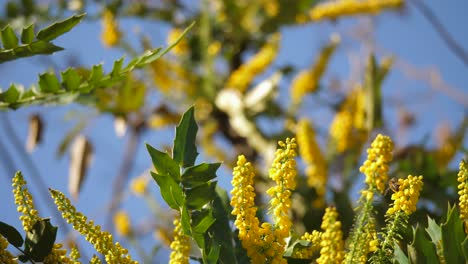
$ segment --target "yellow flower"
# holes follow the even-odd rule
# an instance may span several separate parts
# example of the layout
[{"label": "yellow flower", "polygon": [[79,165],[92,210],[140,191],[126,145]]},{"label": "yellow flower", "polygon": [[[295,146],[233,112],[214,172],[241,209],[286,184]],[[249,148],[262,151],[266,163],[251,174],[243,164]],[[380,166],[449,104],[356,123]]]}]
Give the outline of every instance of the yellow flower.
[{"label": "yellow flower", "polygon": [[101,39],[104,45],[108,47],[112,47],[117,45],[119,42],[121,37],[121,33],[118,27],[117,21],[116,21],[113,13],[109,10],[105,10],[102,16],[102,25],[103,29],[102,30]]},{"label": "yellow flower", "polygon": [[128,236],[131,232],[131,222],[129,217],[127,213],[126,212],[121,210],[114,215],[114,224],[116,228],[117,233],[122,236]]},{"label": "yellow flower", "polygon": [[331,57],[336,49],[340,39],[337,35],[333,35],[330,43],[323,47],[320,53],[318,58],[312,66],[307,70],[302,71],[296,76],[292,82],[290,90],[291,97],[293,104],[297,104],[301,102],[306,94],[316,91],[319,85],[320,80],[324,73]]},{"label": "yellow flower", "polygon": [[0,234],[0,263],[5,264],[14,264],[18,263],[17,259],[7,250],[8,245],[9,245],[8,241]]},{"label": "yellow flower", "polygon": [[261,73],[272,63],[276,56],[279,50],[280,34],[276,32],[271,38],[261,49],[261,50],[245,63],[243,64],[230,75],[226,83],[225,87],[230,88],[236,89],[242,92],[245,91],[256,76]]},{"label": "yellow flower", "polygon": [[69,256],[72,261],[71,263],[76,264],[80,264],[79,259],[81,256],[80,252],[79,252],[78,248],[74,247],[73,247],[70,252]]},{"label": "yellow flower", "polygon": [[62,213],[62,217],[70,224],[72,224],[73,228],[85,237],[85,239],[91,243],[95,247],[96,251],[104,255],[107,263],[112,264],[138,264],[138,262],[131,259],[130,255],[128,255],[128,250],[122,247],[119,242],[114,243],[112,235],[106,231],[102,231],[100,225],[95,225],[93,220],[87,220],[87,217],[80,212],[77,212],[75,207],[70,202],[68,198],[66,198],[64,194],[57,190],[49,189],[52,197],[55,201],[58,210]]},{"label": "yellow flower", "polygon": [[310,19],[313,21],[328,19],[335,19],[339,17],[345,16],[349,16],[363,14],[376,14],[380,12],[385,9],[392,8],[398,8],[402,6],[404,1],[402,0],[337,0],[333,1],[329,1],[316,5],[309,13]]},{"label": "yellow flower", "polygon": [[[178,44],[171,49],[171,52],[177,55],[183,55],[187,53],[189,49],[189,46],[186,37],[182,38]],[[167,42],[168,45],[172,45],[182,34],[184,30],[177,28],[173,28],[169,33],[168,35]]]},{"label": "yellow flower", "polygon": [[275,17],[279,14],[280,8],[278,0],[263,0],[262,3],[264,9],[268,17]]},{"label": "yellow flower", "polygon": [[100,257],[98,257],[95,255],[94,254],[90,261],[90,264],[101,264],[101,262],[99,258]]},{"label": "yellow flower", "polygon": [[304,259],[311,259],[314,254],[320,249],[320,245],[321,237],[322,233],[318,231],[314,230],[310,233],[307,232],[299,239],[311,242],[311,246],[308,248],[302,248],[295,252],[294,251],[294,256],[295,258]]},{"label": "yellow flower", "polygon": [[418,201],[420,192],[423,186],[423,176],[414,176],[410,175],[405,179],[398,179],[398,184],[399,188],[397,192],[393,193],[391,198],[394,202],[391,208],[388,209],[387,214],[393,214],[401,211],[408,215],[416,211],[416,205]]},{"label": "yellow flower", "polygon": [[317,264],[328,263],[342,263],[344,256],[344,247],[343,234],[341,230],[341,222],[337,220],[338,214],[334,207],[329,207],[324,214],[321,227],[324,232],[322,233],[320,243],[320,256],[317,260]]},{"label": "yellow flower", "polygon": [[173,250],[170,255],[170,264],[189,264],[190,242],[190,238],[183,233],[182,226],[180,221],[177,217],[173,222],[175,227],[174,230],[174,239],[169,247]]},{"label": "yellow flower", "polygon": [[461,219],[466,223],[468,223],[468,171],[467,162],[463,160],[460,162],[459,169],[458,177],[457,179],[459,183],[458,188],[460,215]]},{"label": "yellow flower", "polygon": [[147,177],[143,176],[140,176],[132,180],[130,187],[132,192],[136,195],[144,195],[147,191],[148,180]]},{"label": "yellow flower", "polygon": [[385,184],[387,183],[389,166],[388,164],[392,159],[393,143],[390,137],[378,134],[374,141],[372,142],[371,147],[367,150],[368,156],[367,160],[363,164],[360,168],[360,171],[366,175],[365,181],[369,186],[377,189],[381,193],[383,193],[385,189]]},{"label": "yellow flower", "polygon": [[26,232],[31,231],[33,226],[36,221],[40,220],[40,217],[38,216],[38,212],[35,208],[32,196],[26,186],[27,183],[22,176],[21,172],[17,172],[12,180],[13,191],[15,202],[17,206],[17,211],[21,213],[20,219],[22,222],[23,227]]},{"label": "yellow flower", "polygon": [[310,124],[306,119],[302,119],[298,122],[297,127],[296,136],[299,147],[300,154],[307,166],[306,171],[307,181],[309,186],[314,187],[318,195],[317,203],[315,205],[320,208],[324,202],[324,198],[326,190],[327,179],[327,175],[328,171],[326,162],[318,144],[315,138],[315,133]]},{"label": "yellow flower", "polygon": [[75,263],[66,256],[67,252],[67,250],[63,248],[62,249],[63,245],[61,244],[54,244],[51,252],[44,258],[43,263],[46,264],[66,263]]}]

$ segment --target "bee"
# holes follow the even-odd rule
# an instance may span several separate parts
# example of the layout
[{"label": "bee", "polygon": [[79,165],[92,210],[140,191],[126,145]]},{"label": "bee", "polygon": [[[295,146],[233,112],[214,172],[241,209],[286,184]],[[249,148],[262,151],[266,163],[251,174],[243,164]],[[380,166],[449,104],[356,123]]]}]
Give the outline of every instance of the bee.
[{"label": "bee", "polygon": [[385,197],[389,191],[396,192],[398,191],[400,186],[396,177],[392,177],[388,182],[388,188],[385,190],[384,195]]}]

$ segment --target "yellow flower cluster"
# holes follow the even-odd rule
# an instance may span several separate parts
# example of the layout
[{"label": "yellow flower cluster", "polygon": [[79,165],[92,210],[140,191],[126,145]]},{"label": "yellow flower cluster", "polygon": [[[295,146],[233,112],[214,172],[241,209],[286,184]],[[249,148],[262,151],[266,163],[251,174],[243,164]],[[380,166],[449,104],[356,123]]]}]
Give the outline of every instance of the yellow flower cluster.
[{"label": "yellow flower cluster", "polygon": [[311,259],[314,254],[320,249],[320,245],[321,237],[322,233],[316,230],[313,230],[311,234],[307,232],[299,239],[303,240],[308,241],[311,243],[310,247],[306,248],[302,248],[293,253],[294,258],[305,259]]},{"label": "yellow flower cluster", "polygon": [[116,228],[117,233],[122,236],[128,236],[131,232],[132,228],[131,227],[131,223],[130,219],[128,215],[125,211],[121,210],[114,215],[114,224]]},{"label": "yellow flower cluster", "polygon": [[318,57],[315,62],[310,69],[301,71],[294,79],[292,82],[290,90],[291,98],[293,104],[299,104],[302,100],[304,95],[316,91],[319,85],[319,82],[325,71],[331,57],[340,41],[340,39],[337,35],[333,35],[330,43],[324,47],[322,49]]},{"label": "yellow flower cluster", "polygon": [[232,88],[243,92],[247,89],[249,85],[257,75],[263,72],[272,62],[275,58],[279,50],[280,34],[276,32],[271,38],[261,49],[257,54],[253,56],[250,60],[243,64],[230,75],[226,83],[225,88]]},{"label": "yellow flower cluster", "polygon": [[[171,49],[172,50],[170,51],[176,55],[182,55],[187,54],[188,50],[189,50],[189,46],[186,38],[182,38],[179,43]],[[167,39],[167,45],[171,45],[182,35],[183,31],[182,29],[177,28],[173,28],[169,33]]]},{"label": "yellow flower cluster", "polygon": [[343,234],[341,230],[341,222],[337,220],[338,214],[334,207],[327,208],[322,221],[321,227],[324,231],[321,236],[320,247],[320,256],[317,260],[317,264],[334,263],[342,263],[344,256],[344,247]]},{"label": "yellow flower cluster", "polygon": [[102,30],[101,39],[104,45],[108,47],[112,47],[117,45],[119,42],[121,37],[121,33],[118,27],[117,21],[116,21],[113,13],[109,10],[105,10],[103,13],[102,18],[102,26],[103,26]]},{"label": "yellow flower cluster", "polygon": [[417,202],[418,202],[419,196],[423,186],[423,176],[414,176],[410,175],[405,179],[398,179],[399,188],[397,192],[393,193],[391,198],[394,202],[392,207],[388,209],[387,214],[390,215],[400,211],[404,212],[407,215],[409,215],[415,211]]},{"label": "yellow flower cluster", "polygon": [[130,188],[133,194],[134,193],[136,195],[143,195],[147,192],[148,180],[145,176],[139,176],[131,181]]},{"label": "yellow flower cluster", "polygon": [[75,261],[71,263],[75,264],[79,264],[80,263],[79,260],[81,256],[80,252],[79,252],[78,248],[74,247],[73,247],[70,252],[69,256],[72,261]]},{"label": "yellow flower cluster", "polygon": [[313,206],[319,207],[323,206],[325,193],[326,192],[327,176],[328,171],[326,162],[318,144],[315,138],[315,133],[307,119],[302,119],[298,122],[297,127],[296,136],[299,147],[300,154],[307,166],[306,171],[307,181],[309,186],[314,187],[318,195],[317,203]]},{"label": "yellow flower cluster", "polygon": [[374,252],[378,249],[379,241],[378,239],[374,221],[367,221],[363,227],[358,230],[353,231],[358,232],[356,241],[353,240],[348,246],[348,250],[345,255],[345,259],[342,263],[358,263],[363,264],[368,263],[368,257],[369,253]]},{"label": "yellow flower cluster", "polygon": [[347,97],[340,109],[336,114],[330,126],[330,137],[336,145],[336,149],[338,153],[342,153],[351,148],[360,146],[367,139],[367,131],[365,127],[365,106],[365,97],[363,89],[358,85]]},{"label": "yellow flower cluster", "polygon": [[175,226],[173,236],[174,234],[174,239],[169,247],[173,250],[170,255],[170,264],[189,264],[190,242],[190,238],[183,233],[182,226],[180,220],[176,218],[173,222]]},{"label": "yellow flower cluster", "polygon": [[57,206],[58,210],[62,212],[62,217],[70,224],[72,224],[74,229],[84,236],[86,240],[90,242],[95,247],[96,251],[104,255],[107,263],[112,264],[125,264],[129,263],[133,264],[137,264],[138,262],[131,259],[131,258],[128,254],[128,250],[122,247],[119,242],[114,243],[112,235],[106,231],[102,231],[100,225],[95,225],[93,220],[87,221],[87,217],[81,213],[76,211],[75,207],[70,202],[68,198],[66,198],[64,194],[56,190],[50,189],[51,195]]},{"label": "yellow flower cluster", "polygon": [[80,262],[77,262],[73,261],[66,256],[67,252],[67,250],[63,248],[63,244],[54,244],[51,252],[44,258],[43,263],[47,264],[66,263],[70,263],[75,264]]},{"label": "yellow flower cluster", "polygon": [[19,218],[22,222],[23,227],[26,232],[31,231],[33,226],[36,221],[40,220],[38,215],[38,211],[36,210],[34,205],[32,196],[25,185],[27,184],[22,175],[21,172],[17,172],[12,180],[13,191],[15,202],[17,206],[17,211],[23,214]]},{"label": "yellow flower cluster", "polygon": [[460,214],[461,218],[464,222],[468,222],[468,169],[467,162],[463,160],[460,162],[459,169],[458,177],[457,179],[459,183],[458,187]]},{"label": "yellow flower cluster", "polygon": [[92,264],[100,264],[102,263],[100,259],[95,255],[94,254],[89,263]]},{"label": "yellow flower cluster", "polygon": [[385,184],[387,184],[389,167],[388,163],[392,160],[393,143],[390,137],[378,134],[374,141],[372,142],[371,147],[367,150],[368,158],[360,168],[360,171],[366,175],[365,181],[369,186],[371,188],[376,188],[382,194],[385,190]]},{"label": "yellow flower cluster", "polygon": [[5,264],[14,264],[18,263],[17,259],[7,250],[7,248],[9,244],[7,240],[0,234],[0,263]]},{"label": "yellow flower cluster", "polygon": [[385,9],[392,8],[398,8],[402,6],[404,1],[402,0],[336,0],[334,1],[329,1],[316,5],[309,13],[310,19],[313,21],[317,21],[327,19],[335,19],[339,17],[346,16],[358,15],[363,14],[376,14],[380,12]]}]

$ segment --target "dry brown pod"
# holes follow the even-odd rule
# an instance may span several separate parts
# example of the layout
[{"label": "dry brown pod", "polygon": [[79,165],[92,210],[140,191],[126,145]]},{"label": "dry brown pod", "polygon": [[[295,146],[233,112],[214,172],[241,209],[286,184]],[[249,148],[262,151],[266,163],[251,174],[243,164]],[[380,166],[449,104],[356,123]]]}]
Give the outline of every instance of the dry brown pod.
[{"label": "dry brown pod", "polygon": [[74,140],[71,150],[69,173],[69,191],[73,198],[77,199],[83,183],[87,171],[91,163],[92,159],[93,151],[93,147],[89,140],[85,136],[81,135]]},{"label": "dry brown pod", "polygon": [[26,143],[26,149],[29,153],[33,152],[37,145],[41,143],[42,139],[43,129],[43,123],[42,119],[39,114],[32,114],[29,118],[29,122],[28,135]]}]

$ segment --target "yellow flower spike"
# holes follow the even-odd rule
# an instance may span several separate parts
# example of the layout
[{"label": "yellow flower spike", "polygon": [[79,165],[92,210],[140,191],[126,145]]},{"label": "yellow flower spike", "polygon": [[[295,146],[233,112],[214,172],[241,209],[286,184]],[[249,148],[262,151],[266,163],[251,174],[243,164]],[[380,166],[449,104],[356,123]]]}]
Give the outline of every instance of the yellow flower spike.
[{"label": "yellow flower spike", "polygon": [[[171,49],[172,50],[170,51],[176,55],[182,55],[187,54],[188,50],[189,50],[189,46],[186,38],[184,36],[178,44]],[[167,39],[167,44],[170,45],[174,43],[182,34],[184,30],[177,28],[173,28],[169,33]]]},{"label": "yellow flower spike", "polygon": [[128,236],[131,232],[132,228],[131,227],[131,221],[129,216],[125,211],[121,210],[114,215],[114,223],[117,233],[122,236]]},{"label": "yellow flower spike", "polygon": [[148,178],[144,176],[140,176],[132,180],[130,187],[133,194],[140,196],[144,195],[147,191],[148,182]]},{"label": "yellow flower spike", "polygon": [[291,85],[290,92],[293,105],[294,104],[299,104],[307,93],[313,92],[317,90],[320,80],[324,73],[328,65],[329,61],[335,50],[340,41],[339,35],[332,35],[330,43],[326,45],[322,48],[320,53],[314,64],[309,68],[311,69],[301,71],[293,80]]},{"label": "yellow flower spike", "polygon": [[78,249],[77,247],[73,247],[70,252],[69,256],[71,260],[72,261],[69,263],[75,264],[80,264],[80,262],[79,260],[81,256],[81,254]]},{"label": "yellow flower spike", "polygon": [[63,248],[63,244],[54,244],[51,252],[44,258],[43,263],[46,264],[65,263],[73,263],[73,261],[66,256],[67,252],[67,250]]},{"label": "yellow flower spike", "polygon": [[466,223],[468,223],[468,166],[466,161],[462,160],[459,165],[459,170],[458,177],[457,179],[459,183],[458,188],[459,199],[460,215],[461,219]]},{"label": "yellow flower spike", "polygon": [[105,10],[103,13],[102,18],[102,30],[101,39],[103,43],[106,47],[111,47],[116,46],[119,42],[121,37],[121,33],[119,29],[118,24],[113,13],[109,10]]},{"label": "yellow flower spike", "polygon": [[336,0],[332,0],[317,5],[309,11],[309,16],[312,21],[316,21],[328,19],[336,19],[340,17],[347,16],[359,15],[364,14],[376,14],[386,9],[393,8],[399,8],[403,5],[404,1],[402,0]]},{"label": "yellow flower spike", "polygon": [[321,237],[322,233],[318,231],[314,230],[310,233],[307,232],[299,239],[311,242],[311,246],[308,248],[302,248],[295,252],[293,256],[296,258],[303,259],[311,259],[314,254],[318,251],[320,250],[320,245]]},{"label": "yellow flower spike", "polygon": [[89,242],[95,247],[96,251],[104,255],[107,263],[132,264],[138,264],[138,262],[131,259],[131,258],[128,254],[128,250],[122,247],[118,242],[114,243],[112,235],[106,231],[102,231],[100,225],[95,225],[93,220],[87,221],[87,217],[80,212],[76,211],[76,209],[65,196],[64,194],[57,190],[49,189],[50,193],[56,204],[58,209],[62,213],[62,217]]},{"label": "yellow flower spike", "polygon": [[243,92],[247,90],[250,84],[257,75],[261,73],[272,63],[276,56],[279,50],[280,34],[276,32],[271,38],[260,50],[260,51],[245,63],[243,64],[231,74],[226,82],[225,87],[235,89]]},{"label": "yellow flower spike", "polygon": [[378,134],[374,141],[372,142],[371,147],[367,150],[368,156],[367,160],[363,164],[360,168],[360,171],[366,175],[365,181],[369,186],[374,188],[382,194],[385,190],[385,185],[388,180],[388,174],[389,167],[388,163],[392,160],[393,143],[390,137]]},{"label": "yellow flower spike", "polygon": [[94,254],[89,263],[92,264],[100,264],[102,263],[99,258],[100,257],[98,257],[95,255]]},{"label": "yellow flower spike", "polygon": [[35,208],[32,196],[26,186],[27,182],[24,179],[21,172],[17,172],[12,180],[12,184],[15,203],[17,206],[17,211],[21,213],[20,219],[22,222],[23,227],[26,232],[31,231],[33,226],[36,221],[40,220],[40,217],[38,216],[38,212]]},{"label": "yellow flower spike", "polygon": [[174,239],[170,245],[170,248],[173,250],[170,255],[170,264],[189,264],[190,242],[190,238],[184,234],[182,229],[182,225],[179,218],[176,218],[173,222],[175,226],[173,236],[174,234]]},{"label": "yellow flower spike", "polygon": [[7,250],[7,248],[9,244],[7,240],[0,234],[0,263],[5,264],[14,264],[18,263],[17,258]]},{"label": "yellow flower spike", "polygon": [[416,205],[418,201],[420,193],[422,189],[423,185],[423,176],[414,176],[410,175],[405,179],[398,179],[398,184],[399,188],[397,192],[393,193],[391,199],[394,201],[392,207],[388,209],[387,214],[393,214],[401,211],[408,215],[412,214],[416,209]]},{"label": "yellow flower spike", "polygon": [[342,263],[344,256],[344,247],[343,234],[341,230],[341,222],[337,220],[338,214],[334,207],[329,207],[324,214],[321,227],[324,232],[322,234],[320,240],[320,256],[317,260],[317,264],[328,263]]},{"label": "yellow flower spike", "polygon": [[299,151],[302,158],[305,162],[307,166],[306,170],[307,182],[309,186],[314,187],[318,195],[316,207],[320,207],[324,204],[324,200],[326,189],[328,168],[319,146],[316,141],[315,137],[315,133],[310,123],[306,119],[302,119],[298,122],[296,136],[299,147]]}]

